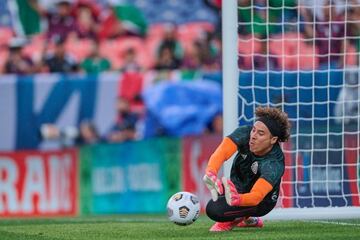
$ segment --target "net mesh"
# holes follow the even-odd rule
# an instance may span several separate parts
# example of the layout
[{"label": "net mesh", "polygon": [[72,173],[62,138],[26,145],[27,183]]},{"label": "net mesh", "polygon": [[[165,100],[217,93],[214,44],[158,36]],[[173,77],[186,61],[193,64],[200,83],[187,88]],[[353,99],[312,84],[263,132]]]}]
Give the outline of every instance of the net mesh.
[{"label": "net mesh", "polygon": [[288,113],[292,126],[291,140],[283,145],[286,158],[286,170],[282,183],[279,206],[287,207],[359,206],[360,108],[359,61],[360,39],[360,1],[337,1],[251,0],[239,0],[238,5],[238,15],[239,19],[238,30],[238,65],[240,73],[239,84],[239,121],[240,125],[253,123],[255,107],[262,105],[279,107]]}]

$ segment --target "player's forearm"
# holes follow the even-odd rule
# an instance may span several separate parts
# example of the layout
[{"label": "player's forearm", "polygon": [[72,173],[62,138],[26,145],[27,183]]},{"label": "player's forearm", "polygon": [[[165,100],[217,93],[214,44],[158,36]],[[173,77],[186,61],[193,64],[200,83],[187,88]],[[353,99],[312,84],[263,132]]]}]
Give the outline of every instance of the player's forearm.
[{"label": "player's forearm", "polygon": [[258,205],[273,188],[271,184],[263,178],[259,178],[251,190],[250,193],[243,194],[239,194],[240,196],[240,206],[254,206]]},{"label": "player's forearm", "polygon": [[237,150],[237,146],[230,138],[226,137],[222,140],[222,142],[221,143],[210,157],[206,171],[211,171],[217,174],[219,170],[224,162],[225,161],[231,157]]}]

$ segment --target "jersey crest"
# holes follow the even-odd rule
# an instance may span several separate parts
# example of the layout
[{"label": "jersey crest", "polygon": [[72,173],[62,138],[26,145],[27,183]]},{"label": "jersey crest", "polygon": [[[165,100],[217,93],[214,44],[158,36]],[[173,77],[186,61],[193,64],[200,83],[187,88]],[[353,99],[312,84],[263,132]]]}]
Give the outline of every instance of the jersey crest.
[{"label": "jersey crest", "polygon": [[258,168],[258,162],[256,161],[252,163],[251,168],[252,172],[255,174],[257,174]]},{"label": "jersey crest", "polygon": [[275,203],[277,201],[278,197],[277,191],[274,191],[271,198]]}]

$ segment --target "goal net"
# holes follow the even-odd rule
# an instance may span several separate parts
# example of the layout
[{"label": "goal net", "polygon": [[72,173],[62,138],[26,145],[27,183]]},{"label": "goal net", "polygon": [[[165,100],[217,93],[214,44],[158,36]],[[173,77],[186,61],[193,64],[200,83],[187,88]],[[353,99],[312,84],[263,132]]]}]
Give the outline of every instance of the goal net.
[{"label": "goal net", "polygon": [[[254,123],[254,111],[257,106],[269,106],[278,107],[287,112],[292,124],[292,132],[290,141],[282,146],[286,157],[286,171],[283,177],[280,198],[278,202],[278,209],[292,208],[303,217],[306,210],[314,218],[321,218],[322,213],[328,216],[338,217],[342,214],[346,217],[360,216],[359,183],[360,131],[360,95],[359,72],[360,30],[360,1],[277,0],[239,0],[237,5],[238,15],[238,63],[239,76],[238,103],[238,123],[241,125]],[[232,103],[224,99],[224,105]],[[295,215],[288,215],[291,219]]]}]

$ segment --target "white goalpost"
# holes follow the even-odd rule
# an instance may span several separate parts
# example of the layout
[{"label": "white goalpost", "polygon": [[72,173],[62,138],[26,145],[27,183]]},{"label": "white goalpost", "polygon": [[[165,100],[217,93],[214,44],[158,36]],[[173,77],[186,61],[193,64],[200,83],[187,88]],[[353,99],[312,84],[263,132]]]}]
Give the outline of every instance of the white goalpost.
[{"label": "white goalpost", "polygon": [[[278,107],[287,112],[292,124],[292,134],[289,142],[282,145],[286,156],[286,170],[282,180],[281,192],[277,207],[265,218],[276,219],[319,219],[342,218],[360,218],[360,165],[360,71],[359,66],[360,36],[360,2],[356,0],[331,1],[293,0],[270,1],[258,0],[228,0],[222,2],[223,77],[224,135],[228,135],[237,125],[252,124],[254,120],[254,111],[257,106],[269,106]],[[228,161],[224,168],[225,175],[229,174],[232,161]]]},{"label": "white goalpost", "polygon": [[[230,134],[238,125],[238,108],[234,107],[238,105],[238,86],[239,73],[236,53],[238,48],[237,45],[238,36],[237,31],[238,22],[237,11],[237,0],[222,1],[222,47],[223,71],[222,75],[223,83],[223,113],[224,117],[223,126],[223,135],[226,136]],[[224,175],[229,177],[233,158],[225,162],[224,167]]]}]

